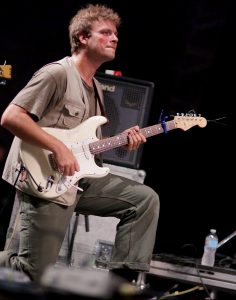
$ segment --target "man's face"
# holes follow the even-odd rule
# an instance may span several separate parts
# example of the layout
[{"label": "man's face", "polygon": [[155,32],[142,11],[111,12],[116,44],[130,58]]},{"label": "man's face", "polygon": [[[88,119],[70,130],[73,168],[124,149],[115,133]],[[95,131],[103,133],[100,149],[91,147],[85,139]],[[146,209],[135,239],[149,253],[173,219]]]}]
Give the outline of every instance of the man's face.
[{"label": "man's face", "polygon": [[109,61],[115,58],[116,48],[117,48],[118,38],[117,29],[114,23],[108,20],[102,20],[100,21],[95,21],[92,27],[92,29],[90,33],[91,34],[87,42],[87,52],[93,59],[97,59],[100,63],[105,63],[103,62]]}]

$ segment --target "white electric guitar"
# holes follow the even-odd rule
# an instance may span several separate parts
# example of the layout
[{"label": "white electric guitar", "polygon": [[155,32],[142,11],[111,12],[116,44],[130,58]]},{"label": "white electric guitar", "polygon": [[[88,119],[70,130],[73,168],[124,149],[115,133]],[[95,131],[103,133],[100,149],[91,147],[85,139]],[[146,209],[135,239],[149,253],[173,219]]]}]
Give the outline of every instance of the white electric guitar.
[{"label": "white electric guitar", "polygon": [[[80,166],[80,171],[76,172],[73,176],[63,176],[58,171],[54,159],[53,154],[49,151],[42,149],[22,141],[20,152],[21,159],[28,174],[27,179],[31,192],[40,198],[51,199],[55,198],[63,194],[69,189],[73,187],[79,189],[76,185],[81,178],[88,177],[93,177],[97,178],[102,177],[108,174],[110,170],[106,167],[99,167],[94,160],[94,155],[103,152],[126,145],[128,141],[127,133],[121,133],[112,137],[99,140],[96,136],[96,131],[98,127],[106,123],[107,119],[102,116],[95,116],[88,119],[73,129],[62,129],[43,127],[45,131],[63,141],[73,153],[78,161]],[[187,130],[194,126],[205,127],[207,123],[206,118],[195,116],[175,116],[173,120],[141,129],[142,134],[147,138],[168,131],[179,128],[183,130]]]}]

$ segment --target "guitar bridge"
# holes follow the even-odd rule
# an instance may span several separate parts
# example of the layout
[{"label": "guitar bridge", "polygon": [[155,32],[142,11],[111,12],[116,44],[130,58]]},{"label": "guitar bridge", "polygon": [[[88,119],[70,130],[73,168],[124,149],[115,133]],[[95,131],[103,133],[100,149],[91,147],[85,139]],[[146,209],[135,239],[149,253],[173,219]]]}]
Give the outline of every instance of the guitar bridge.
[{"label": "guitar bridge", "polygon": [[54,171],[58,171],[58,168],[53,155],[52,153],[48,155],[49,162],[51,166],[51,167]]}]

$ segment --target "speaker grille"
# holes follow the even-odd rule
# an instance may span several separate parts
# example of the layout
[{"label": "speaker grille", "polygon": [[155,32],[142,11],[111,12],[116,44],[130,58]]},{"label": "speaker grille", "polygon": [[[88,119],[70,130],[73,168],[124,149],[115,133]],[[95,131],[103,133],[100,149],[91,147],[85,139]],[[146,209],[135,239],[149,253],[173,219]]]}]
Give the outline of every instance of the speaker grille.
[{"label": "speaker grille", "polygon": [[[147,125],[149,116],[150,110],[154,89],[154,83],[152,82],[124,77],[109,75],[101,73],[97,73],[96,76],[97,80],[101,83],[104,94],[104,100],[106,112],[109,122],[103,126],[102,131],[104,137],[112,136],[120,133],[126,129],[135,125],[139,125],[141,129]],[[122,148],[117,148],[103,153],[104,162],[128,167],[138,169],[141,161],[141,157],[143,146],[141,146],[137,151],[127,151]]]}]

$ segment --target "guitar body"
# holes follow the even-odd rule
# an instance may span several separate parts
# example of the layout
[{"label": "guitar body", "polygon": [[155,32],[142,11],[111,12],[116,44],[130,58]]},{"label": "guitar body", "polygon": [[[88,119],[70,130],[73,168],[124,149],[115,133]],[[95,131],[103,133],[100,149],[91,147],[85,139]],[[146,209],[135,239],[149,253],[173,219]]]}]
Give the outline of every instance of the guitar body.
[{"label": "guitar body", "polygon": [[22,141],[20,152],[20,156],[25,167],[28,172],[27,181],[31,190],[37,196],[41,198],[52,199],[57,197],[66,192],[70,188],[74,186],[82,177],[103,177],[109,173],[109,168],[105,167],[100,167],[95,163],[93,154],[91,154],[89,146],[90,143],[99,140],[96,136],[96,131],[99,126],[106,123],[107,119],[102,116],[96,116],[86,120],[78,126],[72,129],[42,128],[47,132],[62,141],[74,154],[80,166],[80,171],[75,173],[73,176],[63,176],[58,172],[51,152],[37,147]]}]

